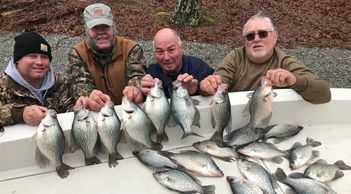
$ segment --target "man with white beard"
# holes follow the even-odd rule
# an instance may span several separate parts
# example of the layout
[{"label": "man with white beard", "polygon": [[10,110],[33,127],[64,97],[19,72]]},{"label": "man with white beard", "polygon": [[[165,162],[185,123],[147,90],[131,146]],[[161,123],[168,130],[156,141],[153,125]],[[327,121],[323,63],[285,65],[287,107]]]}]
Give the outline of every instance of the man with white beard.
[{"label": "man with white beard", "polygon": [[229,53],[222,61],[213,74],[201,81],[200,86],[200,93],[204,95],[215,94],[218,86],[222,83],[227,83],[229,92],[255,90],[259,85],[262,77],[264,76],[271,81],[274,88],[290,88],[294,90],[307,101],[314,104],[328,103],[331,99],[331,95],[330,88],[327,82],[321,79],[302,63],[282,52],[276,45],[278,37],[278,33],[272,19],[261,12],[259,12],[248,20],[243,27],[243,31],[244,47],[236,48]]}]

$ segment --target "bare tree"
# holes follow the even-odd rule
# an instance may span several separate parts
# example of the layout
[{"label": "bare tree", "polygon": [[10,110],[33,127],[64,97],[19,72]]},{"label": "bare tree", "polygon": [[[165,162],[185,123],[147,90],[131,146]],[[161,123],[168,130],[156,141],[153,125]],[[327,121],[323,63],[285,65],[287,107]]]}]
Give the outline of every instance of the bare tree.
[{"label": "bare tree", "polygon": [[202,4],[201,0],[177,0],[175,11],[171,14],[170,20],[172,24],[183,26],[198,26],[202,20]]}]

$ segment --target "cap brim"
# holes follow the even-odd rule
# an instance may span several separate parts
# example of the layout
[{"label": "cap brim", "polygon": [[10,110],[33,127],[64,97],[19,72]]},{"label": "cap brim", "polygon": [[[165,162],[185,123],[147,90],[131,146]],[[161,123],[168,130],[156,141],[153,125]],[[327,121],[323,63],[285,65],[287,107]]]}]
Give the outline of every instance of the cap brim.
[{"label": "cap brim", "polygon": [[90,29],[97,25],[105,24],[106,25],[111,26],[113,25],[113,21],[108,19],[96,19],[86,22],[87,27]]}]

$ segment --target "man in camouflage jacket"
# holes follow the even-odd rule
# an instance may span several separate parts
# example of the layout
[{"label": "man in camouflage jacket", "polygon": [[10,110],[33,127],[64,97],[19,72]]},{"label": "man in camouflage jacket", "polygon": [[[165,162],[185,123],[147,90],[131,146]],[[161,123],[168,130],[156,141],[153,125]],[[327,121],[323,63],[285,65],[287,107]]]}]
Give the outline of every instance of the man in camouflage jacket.
[{"label": "man in camouflage jacket", "polygon": [[52,57],[50,46],[44,38],[35,32],[25,32],[15,38],[14,57],[9,63],[0,79],[0,125],[10,125],[18,123],[25,123],[31,125],[38,125],[45,116],[47,109],[53,109],[59,113],[66,112],[74,106],[74,102],[70,92],[69,86],[64,78],[58,74],[54,74],[50,67]]},{"label": "man in camouflage jacket", "polygon": [[72,48],[68,55],[69,65],[69,69],[68,74],[71,79],[71,83],[73,88],[73,95],[76,99],[81,96],[89,96],[86,101],[82,102],[85,107],[95,111],[99,111],[107,100],[112,100],[115,105],[121,104],[121,100],[124,95],[138,103],[143,101],[143,97],[141,91],[139,90],[141,78],[145,75],[145,67],[146,61],[140,46],[133,41],[116,35],[116,30],[112,13],[110,7],[100,3],[96,3],[86,7],[83,14],[85,22],[86,38]]}]

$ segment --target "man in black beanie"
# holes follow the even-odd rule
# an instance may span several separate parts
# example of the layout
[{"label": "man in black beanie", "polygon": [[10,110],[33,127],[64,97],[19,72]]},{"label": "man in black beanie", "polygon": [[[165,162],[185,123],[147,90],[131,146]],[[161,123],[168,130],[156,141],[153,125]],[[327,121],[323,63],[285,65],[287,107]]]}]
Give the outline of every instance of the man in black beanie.
[{"label": "man in black beanie", "polygon": [[53,109],[59,113],[66,112],[74,106],[74,101],[71,97],[69,85],[62,75],[54,74],[50,66],[52,58],[51,48],[47,41],[42,36],[35,32],[24,32],[15,38],[15,43],[14,47],[13,58],[9,63],[0,79],[0,126],[24,123],[31,125],[37,126],[45,116],[47,109]]}]

